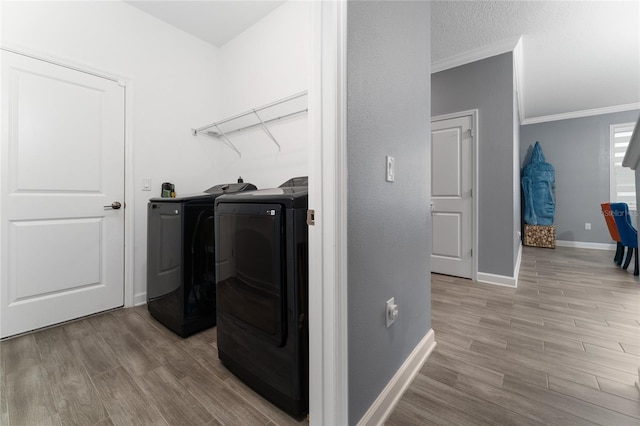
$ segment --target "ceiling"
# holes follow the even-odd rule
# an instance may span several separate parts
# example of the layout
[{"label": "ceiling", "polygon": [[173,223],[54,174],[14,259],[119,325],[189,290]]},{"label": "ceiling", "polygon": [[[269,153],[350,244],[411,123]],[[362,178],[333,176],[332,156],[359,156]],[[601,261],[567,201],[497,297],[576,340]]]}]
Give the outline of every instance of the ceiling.
[{"label": "ceiling", "polygon": [[[640,1],[496,1],[432,1],[432,62],[437,62],[522,36],[522,47],[521,114],[525,123],[536,119],[588,110],[604,111],[640,108]],[[285,2],[283,1],[164,1],[128,0],[126,2],[215,46],[220,47]]]},{"label": "ceiling", "polygon": [[640,109],[640,1],[437,1],[432,3],[432,62],[507,40],[522,36],[523,78],[521,82],[522,104],[525,121],[535,118],[588,110],[628,105],[628,109]]},{"label": "ceiling", "polygon": [[260,0],[256,1],[242,0],[229,1],[217,0],[203,0],[197,1],[181,0],[125,0],[125,2],[151,15],[215,46],[220,47],[238,35],[286,1]]}]

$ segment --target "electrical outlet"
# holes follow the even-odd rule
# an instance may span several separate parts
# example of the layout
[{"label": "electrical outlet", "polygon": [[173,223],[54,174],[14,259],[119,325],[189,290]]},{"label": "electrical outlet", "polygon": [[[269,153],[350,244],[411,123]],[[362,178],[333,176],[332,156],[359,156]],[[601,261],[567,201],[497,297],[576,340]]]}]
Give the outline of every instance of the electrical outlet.
[{"label": "electrical outlet", "polygon": [[395,298],[393,297],[387,301],[386,304],[385,316],[386,318],[386,328],[390,327],[397,318],[398,316],[398,307],[395,303]]},{"label": "electrical outlet", "polygon": [[591,230],[591,223],[585,223],[585,230]]},{"label": "electrical outlet", "polygon": [[394,157],[390,156],[386,156],[386,181],[389,182],[393,182],[395,177],[395,162]]}]

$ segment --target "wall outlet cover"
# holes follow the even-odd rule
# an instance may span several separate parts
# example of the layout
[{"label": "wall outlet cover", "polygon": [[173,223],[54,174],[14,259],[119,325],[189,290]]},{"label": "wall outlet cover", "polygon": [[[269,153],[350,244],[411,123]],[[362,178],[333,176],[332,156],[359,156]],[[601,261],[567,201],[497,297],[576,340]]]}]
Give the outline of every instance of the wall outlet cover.
[{"label": "wall outlet cover", "polygon": [[393,182],[395,177],[395,161],[394,157],[390,156],[386,156],[386,181],[389,182]]}]

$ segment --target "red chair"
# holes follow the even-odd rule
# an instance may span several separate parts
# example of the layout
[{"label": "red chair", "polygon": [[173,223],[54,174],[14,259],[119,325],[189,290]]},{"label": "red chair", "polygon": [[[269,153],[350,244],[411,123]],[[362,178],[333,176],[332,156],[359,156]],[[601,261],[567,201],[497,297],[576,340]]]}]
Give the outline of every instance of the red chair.
[{"label": "red chair", "polygon": [[620,235],[614,218],[611,209],[610,203],[602,203],[601,207],[604,218],[612,240],[617,241],[616,253],[614,257],[614,261],[617,265],[621,266],[624,256],[624,252],[625,246],[622,244]]}]

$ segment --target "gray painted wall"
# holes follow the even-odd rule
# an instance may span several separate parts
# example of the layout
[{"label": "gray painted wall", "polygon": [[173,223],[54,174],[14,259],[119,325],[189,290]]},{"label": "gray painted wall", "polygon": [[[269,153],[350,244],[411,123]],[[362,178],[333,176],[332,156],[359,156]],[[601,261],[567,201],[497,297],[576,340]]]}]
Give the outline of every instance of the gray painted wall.
[{"label": "gray painted wall", "polygon": [[[349,2],[347,17],[347,85],[348,247],[349,423],[356,425],[415,347],[431,328],[430,310],[430,267],[429,263],[431,228],[428,206],[430,197],[429,172],[430,156],[430,2],[395,1],[391,2]],[[385,325],[385,301],[394,296],[399,308],[399,317],[389,329]],[[395,182],[385,182],[385,155],[395,156],[396,169]]]},{"label": "gray painted wall", "polygon": [[[600,243],[612,243],[599,204],[610,199],[609,179],[610,167],[610,154],[609,141],[610,125],[637,121],[640,111],[631,111],[527,125],[521,126],[520,139],[521,143],[520,162],[521,167],[530,161],[531,151],[536,141],[540,141],[546,160],[554,166],[556,173],[556,214],[554,222],[556,229],[557,240]],[[592,223],[592,230],[585,230],[585,223]]]},{"label": "gray painted wall", "polygon": [[514,119],[514,112],[513,57],[510,52],[479,61],[432,74],[432,116],[436,116],[474,109],[478,109],[479,138],[478,155],[479,171],[477,195],[478,207],[478,267],[480,272],[513,277],[515,262],[515,248],[518,237],[514,230],[520,226],[514,222],[514,190],[514,160]]}]

